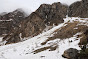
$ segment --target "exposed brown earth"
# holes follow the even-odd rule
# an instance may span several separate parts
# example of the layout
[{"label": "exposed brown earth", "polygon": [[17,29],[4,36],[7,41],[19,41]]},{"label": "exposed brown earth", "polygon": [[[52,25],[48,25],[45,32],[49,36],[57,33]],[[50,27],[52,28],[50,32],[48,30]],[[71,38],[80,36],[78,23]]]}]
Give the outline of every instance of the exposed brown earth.
[{"label": "exposed brown earth", "polygon": [[[58,32],[56,34],[55,33],[53,37],[51,37],[45,41],[45,42],[41,43],[43,45],[46,44],[47,42],[59,38],[59,39],[66,39],[67,38],[73,37],[73,35],[75,35],[76,33],[78,33],[78,32],[83,32],[84,33],[88,29],[88,26],[85,25],[79,25],[77,26],[77,24],[80,24],[80,22],[77,21],[75,21],[71,23],[68,22],[68,23],[66,23],[67,25],[62,27],[61,29],[56,30],[55,32]],[[86,40],[88,39],[84,38],[85,37],[85,35],[84,36],[82,35],[82,36],[80,36],[81,37],[82,37],[80,41],[80,44],[84,43],[84,41],[86,41],[87,42]],[[77,29],[74,29],[74,28],[77,28]],[[84,41],[82,41],[83,39]],[[79,37],[79,36],[78,37]],[[84,39],[83,38],[84,38]],[[84,40],[85,39],[85,40]]]},{"label": "exposed brown earth", "polygon": [[49,46],[38,49],[34,51],[34,54],[44,51],[49,49],[49,51],[53,51],[57,49],[58,46],[57,45],[55,46]]}]

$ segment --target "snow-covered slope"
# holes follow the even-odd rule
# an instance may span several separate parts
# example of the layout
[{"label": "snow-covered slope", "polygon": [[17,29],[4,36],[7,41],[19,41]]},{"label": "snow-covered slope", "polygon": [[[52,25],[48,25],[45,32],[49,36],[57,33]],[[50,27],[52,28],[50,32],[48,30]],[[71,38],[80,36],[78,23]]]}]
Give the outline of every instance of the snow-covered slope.
[{"label": "snow-covered slope", "polygon": [[[30,38],[27,40],[23,42],[20,42],[15,44],[11,44],[3,46],[0,46],[0,59],[65,59],[61,56],[65,50],[71,48],[75,48],[79,50],[80,50],[80,46],[79,48],[78,43],[80,42],[80,38],[77,38],[77,35],[79,35],[82,33],[76,33],[73,37],[69,38],[67,38],[63,40],[58,39],[58,38],[47,42],[45,45],[41,45],[41,43],[48,39],[48,38],[53,36],[56,32],[55,33],[56,30],[62,28],[60,27],[66,26],[67,21],[68,22],[71,22],[78,21],[82,23],[82,22],[86,22],[85,23],[86,26],[88,23],[85,21],[88,21],[88,19],[82,20],[80,19],[82,18],[74,18],[76,17],[70,18],[69,17],[65,19],[64,18],[65,22],[61,24],[60,24],[57,26],[56,26],[49,30],[40,34],[39,35],[32,38]],[[56,49],[51,51],[51,47],[54,48],[52,47],[56,47]],[[73,42],[68,42],[71,41]],[[81,23],[80,25],[82,25]],[[79,40],[76,40],[77,39]]]},{"label": "snow-covered slope", "polygon": [[25,12],[29,14],[30,14],[30,12],[34,11],[38,8],[39,8],[40,5],[44,3],[46,3],[51,4],[55,2],[59,2],[64,3],[69,5],[76,1],[81,1],[79,0],[68,0],[70,1],[66,0],[0,0],[0,13],[5,12],[11,12],[17,9],[17,8],[21,8],[24,9]]}]

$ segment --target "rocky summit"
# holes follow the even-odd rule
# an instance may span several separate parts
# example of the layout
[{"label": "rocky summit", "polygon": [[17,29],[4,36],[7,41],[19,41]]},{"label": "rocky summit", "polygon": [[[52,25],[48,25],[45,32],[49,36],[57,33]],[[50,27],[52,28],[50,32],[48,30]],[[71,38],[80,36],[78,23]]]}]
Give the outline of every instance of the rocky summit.
[{"label": "rocky summit", "polygon": [[34,12],[36,13],[44,20],[47,25],[59,24],[60,23],[64,22],[63,19],[64,18],[66,17],[67,13],[68,6],[66,5],[64,5],[59,2],[57,3],[53,3],[52,5],[48,4],[43,4]]},{"label": "rocky summit", "polygon": [[[3,38],[3,40],[7,40],[7,43],[5,44],[10,43],[15,43],[21,41],[21,38],[23,38],[27,37],[32,36],[32,37],[39,34],[40,33],[46,28],[45,25],[53,26],[51,25],[55,24],[56,25],[64,22],[63,18],[65,18],[67,14],[67,8],[69,7],[62,4],[60,2],[56,3],[55,3],[51,5],[47,4],[42,4],[36,11],[32,13],[27,17],[25,18],[24,16],[24,19],[22,15],[22,19],[20,15],[20,17],[14,17],[17,18],[15,22],[15,20],[15,18],[13,22],[15,23],[12,24],[16,24],[16,27],[12,28],[12,32],[11,30],[10,33]],[[18,16],[21,14],[16,15]]]},{"label": "rocky summit", "polygon": [[[69,6],[62,4],[59,2],[51,4],[44,4],[40,5],[40,6],[36,11],[32,13],[27,17],[25,17],[25,14],[22,10],[18,9],[12,12],[5,14],[0,16],[1,21],[0,22],[1,22],[0,29],[1,30],[0,35],[4,35],[5,34],[4,38],[3,39],[3,40],[7,40],[12,41],[8,43],[12,43],[11,42],[13,43],[21,41],[21,38],[23,38],[31,36],[33,37],[33,36],[37,35],[43,31],[46,27],[46,25],[50,26],[57,25],[64,22],[63,18],[66,18],[66,14],[67,15],[70,17],[77,17],[86,18],[88,17],[87,13],[88,15],[87,11],[88,11],[87,7],[87,3],[88,1],[86,0],[81,0],[83,1],[79,1],[74,3]],[[15,37],[16,35],[16,39]],[[17,41],[14,41],[15,40]]]},{"label": "rocky summit", "polygon": [[[26,16],[25,12],[23,10],[19,9],[16,10],[12,12],[8,13],[4,12],[0,14],[0,59],[30,59],[62,59],[66,58],[67,59],[88,59],[88,0],[81,0],[83,1],[79,1],[75,2],[69,6],[66,5],[59,2],[51,4],[44,4],[40,5],[40,6],[37,10],[33,12],[28,16]],[[11,44],[13,43],[18,43],[16,44]]]},{"label": "rocky summit", "polygon": [[1,13],[0,20],[0,36],[5,35],[6,35],[12,31],[11,29],[18,26],[18,23],[22,21],[25,17],[24,13],[21,11],[19,10],[21,9],[18,9],[14,11],[9,13],[4,14],[2,15]]},{"label": "rocky summit", "polygon": [[88,15],[87,10],[88,12],[87,3],[88,1],[86,0],[81,0],[83,1],[79,1],[72,4],[70,6],[64,5],[59,2],[51,4],[44,4],[40,5],[40,7],[34,12],[29,15],[30,16],[25,17],[25,14],[22,10],[18,9],[12,12],[5,14],[4,12],[4,15],[1,15],[0,18],[1,21],[0,22],[1,22],[0,29],[1,30],[0,35],[4,35],[3,41],[7,40],[8,43],[15,43],[23,40],[20,39],[27,37],[30,37],[28,36],[32,37],[37,35],[43,31],[46,27],[46,25],[50,26],[57,25],[64,22],[63,18],[66,18],[66,14],[67,15],[70,17],[77,17],[86,18],[88,17],[87,13]]},{"label": "rocky summit", "polygon": [[79,1],[74,3],[69,6],[68,12],[68,16],[71,17],[75,17],[88,18],[88,0],[81,0],[83,1]]},{"label": "rocky summit", "polygon": [[[4,42],[5,40],[9,43],[15,43],[23,40],[20,40],[26,37],[32,37],[37,35],[43,31],[46,27],[46,25],[49,26],[57,25],[64,22],[63,18],[66,18],[66,15],[70,17],[76,17],[87,18],[88,16],[88,10],[87,6],[88,0],[81,0],[83,1],[79,1],[74,3],[69,6],[62,4],[59,2],[51,4],[44,4],[40,5],[40,6],[36,11],[32,13],[28,16],[26,18],[24,11],[23,11],[20,9],[18,9],[14,11],[9,13],[5,13],[5,12],[0,15],[0,36],[4,37],[3,40]],[[60,36],[61,39],[61,37],[63,38],[64,38],[62,34],[62,36],[59,35],[58,37]],[[71,36],[70,34],[69,36]],[[60,31],[59,32],[60,34]]]}]

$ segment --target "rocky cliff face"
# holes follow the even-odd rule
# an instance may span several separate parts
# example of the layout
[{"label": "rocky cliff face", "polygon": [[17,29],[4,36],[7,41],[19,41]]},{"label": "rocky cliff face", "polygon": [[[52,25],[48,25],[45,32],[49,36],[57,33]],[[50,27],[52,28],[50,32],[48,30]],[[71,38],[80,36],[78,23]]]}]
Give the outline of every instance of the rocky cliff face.
[{"label": "rocky cliff face", "polygon": [[24,19],[26,20],[24,20],[19,23],[18,27],[14,27],[10,33],[2,39],[5,40],[8,42],[5,44],[11,43],[15,43],[21,41],[21,38],[32,36],[34,36],[38,34],[42,31],[44,31],[42,30],[46,27],[45,26],[43,21],[35,12],[33,13],[29,16],[26,18]]},{"label": "rocky cliff face", "polygon": [[0,35],[5,35],[11,32],[12,30],[11,29],[18,26],[18,23],[24,19],[25,17],[24,13],[18,9],[14,11],[0,16]]},{"label": "rocky cliff face", "polygon": [[[51,25],[55,24],[56,25],[60,23],[64,22],[63,19],[66,15],[67,13],[67,9],[68,7],[64,5],[63,5],[59,2],[60,3],[55,3],[51,5],[46,4],[42,4],[36,11],[32,13],[27,17],[25,19],[23,18],[19,19],[21,18],[17,16],[18,17],[14,17],[17,19],[13,19],[17,21],[13,21],[17,23],[14,23],[18,25],[17,26],[13,28],[12,27],[12,31],[9,31],[11,32],[2,39],[7,41],[7,43],[5,44],[11,43],[15,43],[21,41],[21,38],[23,38],[27,37],[32,36],[32,37],[39,34],[40,33],[44,30],[46,23],[47,25]],[[20,15],[19,13],[18,15]],[[22,20],[23,19],[25,20]],[[20,21],[21,20],[23,21]]]},{"label": "rocky cliff face", "polygon": [[88,18],[88,0],[84,0],[76,2],[69,6],[68,12],[68,16],[71,17],[75,17]]},{"label": "rocky cliff face", "polygon": [[14,27],[10,33],[2,39],[7,41],[7,43],[5,44],[11,43],[15,43],[21,41],[21,38],[32,36],[33,36],[37,35],[42,32],[45,27],[44,21],[40,18],[42,17],[39,17],[34,11],[31,15],[30,13],[30,16],[29,16],[19,23],[19,26],[18,24],[19,27]]},{"label": "rocky cliff face", "polygon": [[22,22],[21,21],[23,32],[22,33],[22,37],[25,37],[34,36],[40,33],[44,30],[45,26],[44,20],[39,16],[38,17],[38,13],[37,15],[34,11],[33,13]]},{"label": "rocky cliff face", "polygon": [[44,20],[46,24],[50,25],[57,24],[64,22],[63,19],[64,18],[66,17],[67,13],[68,6],[64,5],[63,5],[59,2],[57,3],[53,3],[52,5],[48,4],[43,4],[34,12],[38,14],[39,14],[40,17]]},{"label": "rocky cliff face", "polygon": [[[0,25],[1,24],[0,26],[1,30],[0,28],[1,32],[1,36],[3,34],[8,34],[3,38],[3,42],[5,40],[8,42],[5,44],[11,43],[15,43],[21,41],[21,38],[23,38],[27,37],[32,36],[32,37],[39,34],[40,33],[44,30],[46,24],[47,25],[52,26],[53,24],[58,25],[56,24],[62,23],[64,22],[63,18],[65,18],[68,13],[69,18],[70,17],[86,17],[84,18],[88,17],[87,13],[88,11],[87,7],[87,3],[88,1],[86,0],[81,0],[83,1],[73,3],[73,4],[68,7],[69,6],[64,5],[59,2],[57,3],[53,3],[52,5],[48,4],[42,4],[36,11],[32,13],[27,17],[25,19],[25,17],[24,13],[23,13],[18,10],[12,12],[4,15],[2,16],[0,16],[1,21]],[[63,39],[63,35],[62,36],[58,35],[60,36],[56,36],[60,38],[61,36]],[[66,36],[68,36],[67,33]],[[63,33],[63,29],[62,32]],[[61,33],[60,31],[59,33]],[[75,34],[74,32],[73,34]]]},{"label": "rocky cliff face", "polygon": [[[84,19],[87,18],[88,18],[88,0],[81,0],[83,1],[78,2],[80,1],[74,3],[68,7],[69,6],[63,5],[60,2],[56,3],[51,4],[53,5],[47,4],[42,4],[36,11],[32,13],[27,17],[26,18],[24,12],[18,9],[12,12],[8,13],[4,13],[1,15],[0,16],[0,36],[4,36],[3,41],[6,42],[5,44],[17,43],[18,42],[23,41],[24,38],[33,37],[34,37],[34,38],[30,40],[30,39],[26,41],[21,44],[20,43],[16,44],[22,46],[18,48],[24,48],[21,53],[23,50],[23,54],[29,54],[33,53],[36,54],[43,51],[58,51],[55,53],[56,57],[58,56],[56,55],[61,56],[62,52],[64,51],[63,57],[70,59],[88,59],[88,47],[87,49],[88,41],[88,19]],[[35,36],[41,33],[46,27],[46,25],[53,26],[54,23],[55,25],[59,24],[61,25],[59,25],[37,37],[37,38],[33,36]],[[19,49],[15,47],[15,48],[11,50],[11,49],[6,51],[5,49],[5,52],[12,51],[16,52],[21,50]],[[4,53],[2,49],[0,48],[1,52],[2,51],[1,55],[3,58],[5,54],[2,53]],[[78,48],[82,49],[79,53],[77,49],[75,49],[73,48]],[[0,40],[0,45],[4,45],[3,44]],[[41,57],[46,57],[41,54],[40,53]],[[83,18],[75,18],[77,17],[85,17]],[[66,18],[65,17],[67,16],[66,15],[70,16]],[[22,54],[18,54],[21,56],[22,58]],[[63,21],[63,17],[65,19]],[[26,46],[26,50],[25,50],[24,46],[25,48]],[[63,22],[65,21],[66,19],[66,22]],[[12,49],[14,47],[13,45]],[[70,48],[71,49],[69,49],[66,48]],[[27,52],[25,53],[24,53],[25,51]],[[52,53],[51,53],[51,54],[55,55]],[[50,57],[52,55],[48,56]],[[62,57],[58,58],[60,59]],[[64,50],[66,49],[67,49],[68,50]],[[62,24],[60,24],[61,22]],[[63,47],[64,49],[62,49]],[[56,53],[60,53],[58,54]],[[51,58],[47,58],[49,59]],[[28,44],[25,44],[26,43]],[[9,47],[10,49],[10,46]],[[8,47],[7,48],[8,50]],[[14,57],[14,54],[13,55]]]}]

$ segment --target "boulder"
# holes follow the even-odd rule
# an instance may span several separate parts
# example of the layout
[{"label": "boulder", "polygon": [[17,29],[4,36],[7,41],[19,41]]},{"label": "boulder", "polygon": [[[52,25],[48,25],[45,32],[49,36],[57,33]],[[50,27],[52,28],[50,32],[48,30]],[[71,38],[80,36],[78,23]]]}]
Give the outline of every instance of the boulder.
[{"label": "boulder", "polygon": [[68,59],[77,59],[78,50],[73,48],[71,48],[66,50],[65,50],[63,55],[61,56]]}]

